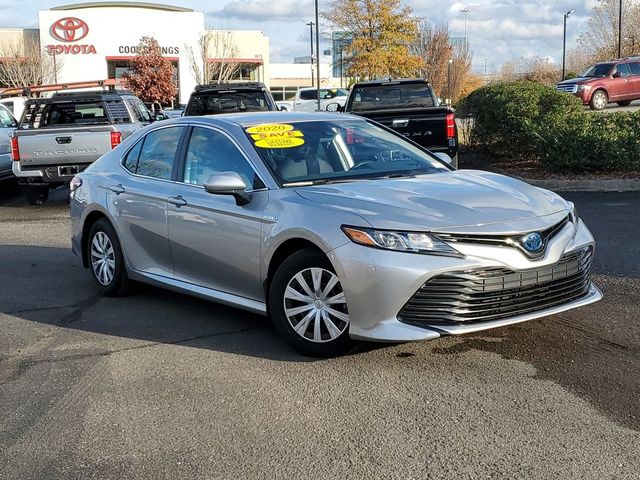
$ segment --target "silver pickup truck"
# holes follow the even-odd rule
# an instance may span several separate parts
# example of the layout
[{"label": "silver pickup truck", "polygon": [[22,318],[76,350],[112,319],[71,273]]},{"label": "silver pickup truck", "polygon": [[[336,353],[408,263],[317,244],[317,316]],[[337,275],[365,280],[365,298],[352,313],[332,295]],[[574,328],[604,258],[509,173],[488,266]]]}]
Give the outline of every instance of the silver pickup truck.
[{"label": "silver pickup truck", "polygon": [[152,117],[143,102],[128,91],[110,91],[57,93],[50,98],[32,99],[27,102],[18,128],[12,136],[13,173],[18,179],[30,204],[40,204],[46,201],[51,186],[69,182],[74,176],[137,130],[152,122]]}]

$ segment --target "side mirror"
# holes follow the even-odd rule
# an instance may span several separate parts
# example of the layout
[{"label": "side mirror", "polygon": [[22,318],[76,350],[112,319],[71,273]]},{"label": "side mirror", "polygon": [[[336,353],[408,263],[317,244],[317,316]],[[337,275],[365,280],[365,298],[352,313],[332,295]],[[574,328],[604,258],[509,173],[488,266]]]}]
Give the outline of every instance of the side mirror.
[{"label": "side mirror", "polygon": [[442,98],[441,97],[437,97],[436,102],[437,100],[438,106],[444,105],[443,104],[444,102]]},{"label": "side mirror", "polygon": [[622,76],[621,72],[617,71],[612,75],[614,79],[615,78],[621,78]]},{"label": "side mirror", "polygon": [[168,118],[165,114],[161,112],[158,112],[153,115],[154,121],[160,121],[165,120]]},{"label": "side mirror", "polygon": [[453,161],[451,157],[447,154],[443,152],[432,152],[432,154],[436,157],[449,165],[453,166]]},{"label": "side mirror", "polygon": [[326,111],[329,112],[341,112],[343,111],[343,107],[337,102],[331,102],[333,103],[329,103],[325,108]]},{"label": "side mirror", "polygon": [[211,194],[224,195],[232,195],[235,199],[237,205],[247,205],[251,200],[251,195],[246,191],[247,187],[243,179],[235,172],[222,172],[212,176],[208,181],[204,183],[204,190]]}]

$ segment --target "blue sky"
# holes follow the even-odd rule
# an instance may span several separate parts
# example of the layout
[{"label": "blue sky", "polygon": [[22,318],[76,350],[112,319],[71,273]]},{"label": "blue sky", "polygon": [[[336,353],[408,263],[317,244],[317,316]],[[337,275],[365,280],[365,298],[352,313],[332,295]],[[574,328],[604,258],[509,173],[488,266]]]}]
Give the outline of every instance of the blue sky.
[{"label": "blue sky", "polygon": [[[563,13],[573,8],[577,12],[570,18],[568,26],[568,49],[575,45],[575,41],[597,0],[480,0],[458,1],[426,0],[406,0],[405,3],[413,8],[414,14],[438,23],[447,23],[453,36],[464,36],[464,15],[460,11],[468,7],[467,33],[474,56],[474,70],[482,72],[486,61],[488,72],[499,68],[503,62],[514,58],[532,56],[549,57],[557,61],[561,58]],[[214,28],[260,29],[270,37],[271,62],[291,62],[294,56],[307,55],[309,50],[308,29],[304,24],[314,18],[313,0],[175,0],[169,1],[157,0],[156,2],[182,6],[205,12],[207,25]],[[37,27],[37,11],[55,6],[74,2],[39,0],[0,0],[0,27]],[[321,9],[325,2],[320,0]]]}]

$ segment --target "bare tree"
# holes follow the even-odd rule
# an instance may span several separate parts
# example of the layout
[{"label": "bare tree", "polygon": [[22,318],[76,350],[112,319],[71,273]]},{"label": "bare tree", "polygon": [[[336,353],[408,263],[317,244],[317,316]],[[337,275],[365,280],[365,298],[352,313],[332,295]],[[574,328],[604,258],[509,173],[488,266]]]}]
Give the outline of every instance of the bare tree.
[{"label": "bare tree", "polygon": [[418,33],[416,39],[411,45],[411,52],[424,60],[425,67],[417,73],[428,80],[439,95],[445,95],[455,101],[459,99],[468,76],[471,70],[472,55],[467,42],[461,42],[452,46],[447,25],[435,25],[421,18],[418,22]]},{"label": "bare tree", "polygon": [[55,56],[41,50],[38,38],[34,35],[24,35],[20,40],[0,42],[0,84],[9,87],[23,87],[53,83],[56,80],[62,66],[62,60],[59,55]]},{"label": "bare tree", "polygon": [[[578,40],[579,45],[590,55],[593,61],[597,61],[611,59],[617,57],[619,8],[619,0],[598,0],[598,4],[594,7],[586,29],[580,36]],[[623,56],[633,54],[634,47],[639,46],[640,38],[640,0],[623,0],[622,51]]]},{"label": "bare tree", "polygon": [[223,83],[237,78],[241,66],[237,59],[238,55],[238,49],[236,45],[231,31],[219,30],[207,30],[199,37],[197,50],[190,45],[185,45],[190,69],[195,79],[198,84]]},{"label": "bare tree", "polygon": [[547,59],[536,56],[534,57],[523,57],[505,62],[502,66],[500,76],[500,81],[511,81],[520,80],[531,81],[551,86],[555,85],[560,75],[559,70],[556,65],[552,63]]}]

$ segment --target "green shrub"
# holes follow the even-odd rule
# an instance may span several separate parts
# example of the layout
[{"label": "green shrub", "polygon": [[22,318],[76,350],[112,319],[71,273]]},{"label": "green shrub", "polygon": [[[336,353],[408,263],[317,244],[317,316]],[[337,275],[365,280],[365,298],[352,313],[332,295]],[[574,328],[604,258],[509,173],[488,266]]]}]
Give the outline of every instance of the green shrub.
[{"label": "green shrub", "polygon": [[461,116],[473,116],[474,120],[469,139],[471,145],[481,145],[495,155],[534,158],[552,170],[597,171],[640,170],[640,113],[617,112],[613,113],[595,113],[585,110],[578,98],[558,91],[554,88],[530,82],[514,82],[487,86],[473,92],[459,103],[458,110]]}]

